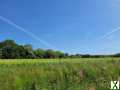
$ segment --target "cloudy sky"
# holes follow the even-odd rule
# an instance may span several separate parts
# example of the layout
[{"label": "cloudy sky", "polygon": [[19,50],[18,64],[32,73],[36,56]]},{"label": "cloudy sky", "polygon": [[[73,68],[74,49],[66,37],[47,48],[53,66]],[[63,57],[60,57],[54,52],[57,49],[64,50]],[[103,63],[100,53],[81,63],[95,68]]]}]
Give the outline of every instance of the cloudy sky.
[{"label": "cloudy sky", "polygon": [[101,54],[107,54],[116,53],[120,52],[120,0],[0,0],[0,41],[7,39],[12,39],[16,41],[17,43],[22,44],[32,44],[34,48],[42,48],[46,49],[51,48],[64,51],[64,52],[75,53],[80,53]]}]

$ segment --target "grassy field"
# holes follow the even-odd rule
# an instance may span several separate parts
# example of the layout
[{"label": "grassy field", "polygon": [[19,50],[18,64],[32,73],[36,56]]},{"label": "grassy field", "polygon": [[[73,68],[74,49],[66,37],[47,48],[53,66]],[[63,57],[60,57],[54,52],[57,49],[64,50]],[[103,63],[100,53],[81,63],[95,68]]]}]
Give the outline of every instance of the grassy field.
[{"label": "grassy field", "polygon": [[86,58],[82,59],[51,59],[31,60],[0,60],[0,90],[110,90],[110,81],[113,80],[120,80],[120,58]]}]

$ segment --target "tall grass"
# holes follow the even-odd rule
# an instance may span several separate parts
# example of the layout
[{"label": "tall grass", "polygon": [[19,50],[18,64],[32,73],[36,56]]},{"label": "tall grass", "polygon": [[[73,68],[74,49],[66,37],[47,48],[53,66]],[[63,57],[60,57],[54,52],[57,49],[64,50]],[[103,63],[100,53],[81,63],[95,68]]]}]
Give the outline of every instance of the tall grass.
[{"label": "tall grass", "polygon": [[56,60],[58,59],[50,60],[1,60],[0,63],[0,90],[110,90],[110,81],[112,80],[116,80],[120,79],[120,60],[116,58],[113,59],[109,58],[103,58],[99,59],[93,58],[95,59],[64,59]]}]

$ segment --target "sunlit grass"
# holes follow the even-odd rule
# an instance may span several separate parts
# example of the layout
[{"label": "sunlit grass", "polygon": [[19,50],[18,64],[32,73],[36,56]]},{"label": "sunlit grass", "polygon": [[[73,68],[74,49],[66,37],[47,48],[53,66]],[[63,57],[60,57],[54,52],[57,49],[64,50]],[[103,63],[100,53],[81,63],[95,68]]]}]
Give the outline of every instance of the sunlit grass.
[{"label": "sunlit grass", "polygon": [[26,63],[30,64],[39,63],[58,63],[65,62],[72,63],[76,63],[87,62],[85,61],[90,62],[103,62],[112,61],[116,60],[114,61],[119,61],[120,59],[120,58],[79,58],[73,59],[67,58],[69,59],[0,59],[0,64],[19,64]]},{"label": "sunlit grass", "polygon": [[109,90],[110,82],[112,80],[118,80],[120,77],[120,59],[118,58],[81,58],[77,59],[31,59],[27,60],[23,59],[7,60],[0,60],[0,90]]}]

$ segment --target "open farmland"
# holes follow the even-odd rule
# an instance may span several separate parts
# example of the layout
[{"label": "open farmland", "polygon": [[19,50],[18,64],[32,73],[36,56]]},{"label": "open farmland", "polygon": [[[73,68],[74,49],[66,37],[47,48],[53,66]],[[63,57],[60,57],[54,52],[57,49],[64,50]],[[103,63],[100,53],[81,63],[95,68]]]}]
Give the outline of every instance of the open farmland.
[{"label": "open farmland", "polygon": [[54,59],[28,60],[1,60],[0,63],[0,90],[110,90],[110,81],[112,80],[116,80],[120,79],[120,59],[118,58],[87,58],[81,59],[83,58],[79,59]]}]

